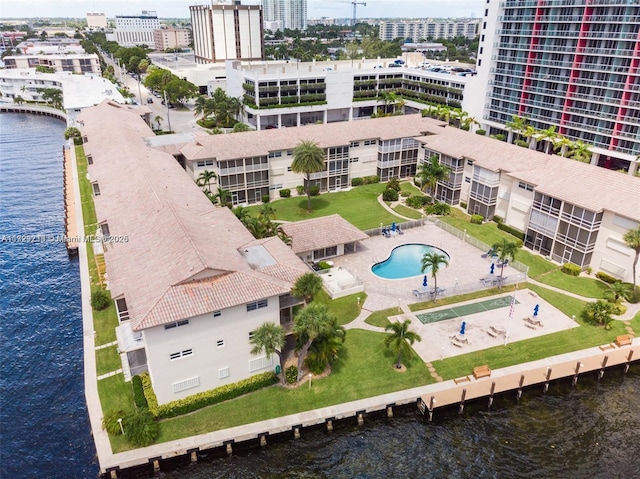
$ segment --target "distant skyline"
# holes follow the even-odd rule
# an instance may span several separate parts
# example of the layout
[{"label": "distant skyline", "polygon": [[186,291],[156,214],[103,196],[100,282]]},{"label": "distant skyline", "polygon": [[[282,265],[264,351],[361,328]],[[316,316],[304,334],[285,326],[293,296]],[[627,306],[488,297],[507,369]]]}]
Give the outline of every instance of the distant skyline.
[{"label": "distant skyline", "polygon": [[[160,18],[189,18],[189,5],[208,5],[211,1],[194,0],[22,0],[10,2],[3,2],[0,6],[0,18],[36,18],[40,18],[67,17],[84,18],[88,12],[104,13],[111,18],[117,15],[138,15],[143,10],[156,11]],[[367,5],[357,5],[357,18],[391,18],[464,17],[481,16],[484,4],[483,0],[365,0]],[[351,18],[353,6],[350,0],[308,0],[308,18]],[[246,0],[242,4],[259,4],[259,0]]]}]

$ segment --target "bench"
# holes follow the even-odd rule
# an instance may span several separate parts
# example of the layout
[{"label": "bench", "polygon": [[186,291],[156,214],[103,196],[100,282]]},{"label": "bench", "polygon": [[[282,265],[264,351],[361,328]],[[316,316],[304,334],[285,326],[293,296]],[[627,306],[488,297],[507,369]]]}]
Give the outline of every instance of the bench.
[{"label": "bench", "polygon": [[533,330],[534,330],[538,329],[532,324],[528,322],[527,323],[526,321],[525,326]]},{"label": "bench", "polygon": [[463,377],[454,379],[454,383],[457,384],[463,383],[466,382],[470,382],[471,380],[469,376],[467,376]]},{"label": "bench", "polygon": [[454,339],[452,339],[451,342],[451,344],[457,347],[462,348],[464,344]]},{"label": "bench", "polygon": [[627,334],[628,335],[620,335],[616,337],[616,341],[615,341],[618,346],[619,347],[629,345],[631,345],[632,340],[631,336]]},{"label": "bench", "polygon": [[485,377],[490,377],[491,375],[491,371],[488,365],[478,366],[473,369],[473,374],[475,379],[479,379]]},{"label": "bench", "polygon": [[603,345],[599,346],[599,349],[603,351],[612,350],[610,349],[615,349],[615,345],[613,344],[605,344],[607,345]]}]

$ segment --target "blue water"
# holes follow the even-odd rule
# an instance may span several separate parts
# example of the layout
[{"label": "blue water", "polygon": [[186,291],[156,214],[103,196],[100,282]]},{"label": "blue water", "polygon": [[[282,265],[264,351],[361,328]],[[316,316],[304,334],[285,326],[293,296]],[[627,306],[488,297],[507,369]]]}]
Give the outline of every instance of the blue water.
[{"label": "blue water", "polygon": [[372,272],[379,277],[386,279],[402,279],[430,273],[429,267],[422,273],[422,258],[425,253],[429,253],[436,252],[449,258],[448,254],[438,248],[432,246],[421,244],[405,244],[394,248],[387,259],[372,266]]},{"label": "blue water", "polygon": [[[437,411],[433,424],[424,423],[414,407],[395,411],[393,419],[367,417],[362,428],[353,422],[338,422],[332,435],[320,430],[303,430],[301,440],[270,438],[267,448],[238,448],[231,458],[206,450],[197,464],[155,474],[120,473],[119,477],[178,479],[302,479],[523,478],[609,479],[638,477],[640,466],[638,435],[640,428],[640,366],[636,364],[626,376],[620,370],[608,371],[601,383],[590,377],[581,377],[576,388],[553,383],[547,395],[527,390],[519,403],[512,394],[499,398],[490,412],[482,405],[470,403],[462,416]],[[0,473],[0,478],[76,479],[97,478],[98,470],[84,399],[78,262],[68,260],[63,243],[24,244],[0,242]],[[41,117],[0,114],[0,235],[27,234],[63,234],[63,221],[61,136],[65,126],[56,120]]]},{"label": "blue water", "polygon": [[0,478],[93,478],[99,473],[85,404],[83,378],[82,328],[78,262],[69,260],[63,243],[18,243],[4,235],[64,235],[64,212],[62,192],[62,153],[64,122],[50,118],[27,115],[0,114],[0,236],[6,240],[0,243],[0,335],[2,342],[0,353]]}]

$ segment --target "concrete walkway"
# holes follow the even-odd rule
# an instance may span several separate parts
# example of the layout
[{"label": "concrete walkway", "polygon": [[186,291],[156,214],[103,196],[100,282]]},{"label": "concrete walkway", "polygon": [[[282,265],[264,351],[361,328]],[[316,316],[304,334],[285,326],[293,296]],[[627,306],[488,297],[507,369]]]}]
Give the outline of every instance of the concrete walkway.
[{"label": "concrete walkway", "polygon": [[392,207],[393,206],[401,205],[406,206],[399,200],[391,203],[391,207],[387,205],[383,199],[382,198],[382,194],[377,197],[378,202],[380,203],[383,208],[392,214],[402,219],[404,219],[408,221],[416,221],[416,219],[407,217],[400,214],[393,210]]}]

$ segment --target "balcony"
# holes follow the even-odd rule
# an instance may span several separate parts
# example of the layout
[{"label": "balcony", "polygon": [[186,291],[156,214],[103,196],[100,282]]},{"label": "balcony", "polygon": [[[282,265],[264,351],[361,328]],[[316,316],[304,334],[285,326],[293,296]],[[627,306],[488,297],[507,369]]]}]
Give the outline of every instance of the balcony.
[{"label": "balcony", "polygon": [[534,201],[533,204],[532,208],[543,212],[548,213],[556,217],[559,217],[560,213],[560,208],[553,207],[549,205],[544,204],[539,201]]}]

